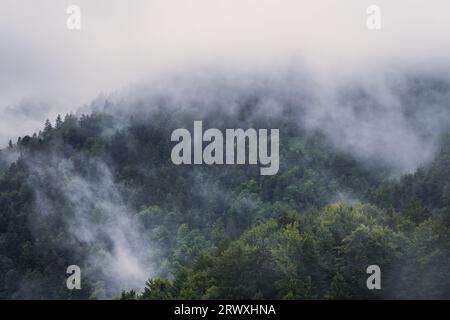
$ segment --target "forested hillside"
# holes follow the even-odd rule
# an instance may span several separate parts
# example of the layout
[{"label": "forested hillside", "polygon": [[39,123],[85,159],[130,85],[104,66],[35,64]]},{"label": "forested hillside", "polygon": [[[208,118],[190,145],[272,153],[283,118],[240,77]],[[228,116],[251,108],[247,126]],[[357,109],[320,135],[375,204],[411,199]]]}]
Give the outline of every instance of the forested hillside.
[{"label": "forested hillside", "polygon": [[[331,138],[318,129],[305,128],[297,119],[302,109],[287,107],[276,114],[262,113],[255,98],[242,101],[233,114],[214,108],[200,115],[205,126],[219,128],[280,128],[280,171],[275,176],[261,176],[257,166],[241,165],[205,166],[175,166],[170,159],[171,148],[170,135],[175,128],[190,128],[199,115],[191,110],[159,108],[120,116],[106,109],[78,117],[70,114],[47,123],[40,133],[20,138],[2,151],[0,181],[0,298],[61,298],[66,299],[115,297],[147,299],[268,298],[284,299],[343,298],[450,298],[450,137],[443,136],[433,162],[425,163],[415,173],[398,176],[387,163],[365,161],[355,154],[336,147]],[[66,267],[74,263],[83,269],[82,290],[66,289]],[[366,266],[378,264],[382,271],[382,290],[366,290]]]},{"label": "forested hillside", "polygon": [[[243,233],[238,239],[230,241],[212,251],[203,250],[190,266],[180,268],[173,279],[150,279],[142,295],[132,291],[123,293],[122,298],[127,299],[181,299],[352,299],[431,299],[448,299],[450,295],[449,267],[450,263],[450,208],[448,202],[448,168],[450,163],[449,142],[448,137],[440,153],[431,164],[399,179],[389,179],[379,185],[375,182],[371,187],[364,189],[365,184],[361,185],[363,194],[357,204],[349,204],[345,200],[323,207],[312,205],[302,211],[292,207],[271,218],[266,223],[259,223]],[[383,268],[383,291],[367,291],[365,267],[375,262]],[[359,179],[348,172],[350,181]]]}]

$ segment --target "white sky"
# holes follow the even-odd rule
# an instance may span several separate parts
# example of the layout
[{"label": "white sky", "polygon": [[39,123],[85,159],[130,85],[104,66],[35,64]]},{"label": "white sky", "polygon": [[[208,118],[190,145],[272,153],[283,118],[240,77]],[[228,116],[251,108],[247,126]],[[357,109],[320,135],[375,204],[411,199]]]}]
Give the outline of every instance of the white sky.
[{"label": "white sky", "polygon": [[[165,72],[206,64],[229,70],[267,68],[300,61],[325,77],[342,72],[363,73],[367,70],[388,68],[396,64],[440,67],[450,65],[450,0],[444,0],[317,0],[311,1],[289,0],[9,0],[0,0],[0,132],[0,146],[12,138],[39,130],[46,117],[75,110],[82,104],[87,103],[101,92],[108,93],[119,89],[143,78],[152,77]],[[69,4],[80,5],[82,12],[82,31],[69,31],[66,27],[66,9]],[[382,8],[382,30],[370,32],[366,27],[366,8],[373,3]]]}]

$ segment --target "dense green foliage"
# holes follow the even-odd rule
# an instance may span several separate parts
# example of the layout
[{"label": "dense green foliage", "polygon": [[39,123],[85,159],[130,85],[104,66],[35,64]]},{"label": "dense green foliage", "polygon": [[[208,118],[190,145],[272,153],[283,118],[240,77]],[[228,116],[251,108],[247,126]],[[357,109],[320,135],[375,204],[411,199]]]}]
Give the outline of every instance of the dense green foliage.
[{"label": "dense green foliage", "polygon": [[[81,179],[88,185],[98,186],[105,174],[99,167],[105,166],[111,174],[115,192],[120,195],[144,238],[152,242],[152,273],[143,292],[123,291],[122,298],[158,299],[259,298],[293,299],[332,298],[450,298],[450,181],[450,139],[432,163],[398,179],[391,179],[387,166],[363,163],[351,155],[336,149],[321,133],[302,130],[288,113],[269,119],[243,107],[236,115],[221,115],[219,123],[216,111],[203,117],[205,126],[221,128],[234,127],[280,127],[280,172],[274,176],[260,176],[256,166],[175,166],[170,159],[170,133],[177,127],[191,128],[194,117],[188,112],[156,111],[122,120],[102,112],[79,118],[68,114],[63,121],[58,117],[54,128],[48,121],[42,133],[21,138],[2,153],[19,154],[17,161],[2,164],[0,176],[0,298],[96,298],[104,296],[108,282],[92,270],[88,257],[108,250],[108,241],[92,243],[73,236],[68,221],[76,221],[79,211],[65,190],[70,181]],[[81,291],[68,291],[65,286],[65,268],[75,261],[86,271]],[[369,291],[366,287],[366,266],[378,264],[382,271],[382,290]],[[102,208],[94,202],[89,211],[94,225]]]},{"label": "dense green foliage", "polygon": [[[430,219],[417,226],[411,221],[367,205],[349,206],[341,203],[328,206],[321,210],[312,210],[302,215],[284,216],[256,226],[246,232],[237,240],[218,250],[213,254],[201,253],[189,268],[182,269],[173,280],[150,279],[140,298],[145,299],[174,298],[217,299],[304,299],[325,298],[330,299],[361,298],[444,298],[449,296],[448,266],[450,262],[449,237],[448,228]],[[383,267],[383,289],[372,291],[366,289],[366,267],[374,263]]]}]

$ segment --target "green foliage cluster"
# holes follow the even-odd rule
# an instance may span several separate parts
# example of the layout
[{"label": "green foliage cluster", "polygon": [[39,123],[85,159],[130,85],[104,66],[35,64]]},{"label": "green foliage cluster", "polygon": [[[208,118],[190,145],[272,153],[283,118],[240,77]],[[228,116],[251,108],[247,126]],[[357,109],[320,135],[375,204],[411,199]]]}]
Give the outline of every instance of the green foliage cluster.
[{"label": "green foliage cluster", "polygon": [[[184,268],[172,279],[153,279],[149,281],[143,293],[132,297],[142,299],[244,299],[362,299],[449,298],[450,281],[448,277],[450,258],[450,236],[448,228],[431,218],[417,225],[412,221],[369,205],[360,204],[355,206],[337,203],[318,210],[311,210],[301,215],[286,215],[252,227],[236,240],[212,254],[201,253],[190,267]],[[366,286],[366,267],[372,264],[378,264],[382,270],[382,290],[368,290]],[[125,292],[123,298],[129,298]]]}]

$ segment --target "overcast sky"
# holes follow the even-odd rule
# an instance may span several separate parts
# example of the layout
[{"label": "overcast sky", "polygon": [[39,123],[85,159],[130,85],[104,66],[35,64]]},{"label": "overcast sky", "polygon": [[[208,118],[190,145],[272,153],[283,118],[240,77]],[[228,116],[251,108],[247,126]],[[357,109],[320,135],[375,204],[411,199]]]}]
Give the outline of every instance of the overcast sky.
[{"label": "overcast sky", "polygon": [[[146,78],[199,65],[211,65],[231,71],[254,70],[301,62],[325,78],[341,73],[364,73],[372,70],[387,69],[394,65],[408,64],[422,68],[447,68],[450,57],[450,0],[379,0],[375,1],[355,0],[316,0],[312,1],[290,0],[43,0],[1,0],[0,5],[0,129],[0,146],[20,135],[29,134],[40,129],[45,118],[77,109],[101,93],[110,93]],[[380,5],[382,12],[382,30],[370,31],[366,28],[367,7],[372,4]],[[67,8],[71,3],[80,6],[82,15],[81,31],[70,31],[66,28]]]}]

